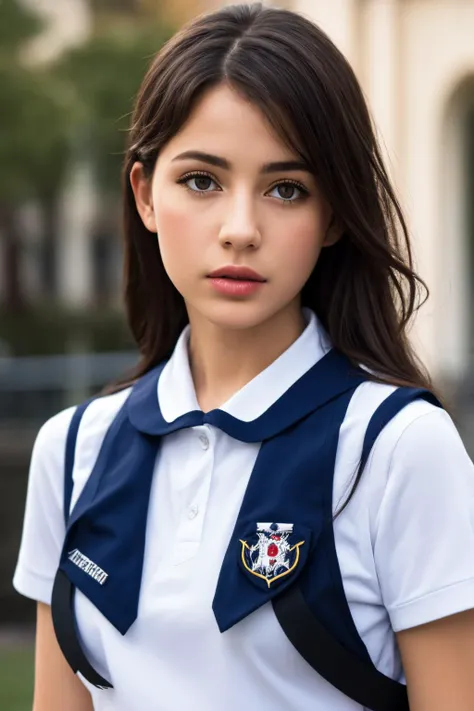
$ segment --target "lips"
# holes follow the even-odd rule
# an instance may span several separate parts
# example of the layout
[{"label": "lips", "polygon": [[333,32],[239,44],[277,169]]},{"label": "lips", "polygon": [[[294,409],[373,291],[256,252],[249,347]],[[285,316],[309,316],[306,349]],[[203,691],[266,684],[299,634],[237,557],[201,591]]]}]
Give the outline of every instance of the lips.
[{"label": "lips", "polygon": [[218,278],[229,279],[237,281],[243,281],[266,282],[265,278],[253,270],[247,267],[242,267],[230,265],[218,269],[209,274],[207,278]]}]

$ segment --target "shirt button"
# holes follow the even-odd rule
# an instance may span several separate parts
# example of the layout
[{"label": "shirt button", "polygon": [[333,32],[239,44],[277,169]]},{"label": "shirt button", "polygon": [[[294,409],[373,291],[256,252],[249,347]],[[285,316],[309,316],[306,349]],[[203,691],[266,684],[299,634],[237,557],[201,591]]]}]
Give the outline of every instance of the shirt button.
[{"label": "shirt button", "polygon": [[209,448],[209,440],[207,436],[203,434],[202,433],[199,437],[199,440],[203,449],[206,450]]},{"label": "shirt button", "polygon": [[188,514],[188,518],[191,520],[193,520],[197,516],[199,511],[199,507],[195,504],[189,508]]}]

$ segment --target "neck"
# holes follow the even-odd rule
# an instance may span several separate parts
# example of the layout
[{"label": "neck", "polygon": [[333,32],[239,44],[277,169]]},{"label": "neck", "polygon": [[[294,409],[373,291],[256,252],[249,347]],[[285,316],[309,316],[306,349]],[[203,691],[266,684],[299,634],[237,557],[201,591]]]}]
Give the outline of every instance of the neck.
[{"label": "neck", "polygon": [[246,329],[229,329],[223,328],[204,319],[197,314],[189,313],[190,326],[189,359],[197,399],[200,407],[205,413],[219,407],[279,357],[302,333],[306,326],[299,303],[275,315],[266,321],[254,327]]}]

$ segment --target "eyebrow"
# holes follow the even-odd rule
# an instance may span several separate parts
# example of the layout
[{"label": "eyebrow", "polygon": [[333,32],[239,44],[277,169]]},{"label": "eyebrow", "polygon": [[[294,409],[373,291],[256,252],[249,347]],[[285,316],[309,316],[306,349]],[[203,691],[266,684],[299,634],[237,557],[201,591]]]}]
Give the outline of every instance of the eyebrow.
[{"label": "eyebrow", "polygon": [[[190,159],[198,160],[205,163],[227,170],[231,170],[232,165],[227,159],[203,152],[190,150],[180,154],[175,157],[172,162],[181,160]],[[275,172],[290,171],[299,171],[312,172],[307,164],[303,161],[291,160],[293,161],[282,161],[266,163],[261,168],[261,173],[266,174]]]}]

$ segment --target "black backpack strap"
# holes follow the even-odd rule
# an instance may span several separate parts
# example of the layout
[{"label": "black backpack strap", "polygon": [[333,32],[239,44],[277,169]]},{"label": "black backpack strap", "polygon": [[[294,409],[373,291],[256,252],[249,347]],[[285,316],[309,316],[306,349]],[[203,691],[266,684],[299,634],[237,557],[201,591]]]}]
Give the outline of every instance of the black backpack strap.
[{"label": "black backpack strap", "polygon": [[[60,648],[69,665],[75,673],[79,672],[91,684],[102,689],[112,688],[112,685],[97,672],[93,668],[87,659],[80,644],[74,616],[74,587],[63,571],[59,569],[56,575],[53,587],[51,606],[52,619],[56,637]],[[76,408],[69,427],[66,443],[64,475],[64,517],[67,526],[73,487],[73,473],[77,436],[82,417],[91,400],[90,399]]]},{"label": "black backpack strap", "polygon": [[[371,711],[410,711],[406,686],[395,681],[377,670],[375,666],[349,652],[323,625],[315,616],[305,600],[300,586],[297,582],[272,600],[273,608],[278,621],[289,640],[310,666],[332,685],[350,698]],[[365,467],[374,444],[382,430],[395,415],[408,404],[418,399],[424,399],[438,406],[442,406],[432,393],[423,389],[407,388],[398,388],[379,406],[369,421],[364,440],[361,457],[361,471]]]},{"label": "black backpack strap", "polygon": [[63,571],[59,569],[56,575],[53,588],[51,607],[53,624],[57,640],[63,655],[74,673],[80,672],[83,677],[91,684],[100,689],[113,688],[111,683],[102,677],[92,666],[85,655],[78,638],[73,608],[74,602],[74,587]]},{"label": "black backpack strap", "polygon": [[295,583],[280,595],[276,596],[272,601],[274,611],[279,623],[289,640],[309,665],[333,686],[366,709],[373,711],[409,711],[408,699],[406,687],[381,673],[374,666],[350,652],[320,623],[304,599],[300,585]]}]

